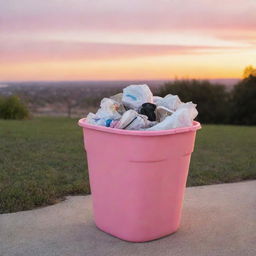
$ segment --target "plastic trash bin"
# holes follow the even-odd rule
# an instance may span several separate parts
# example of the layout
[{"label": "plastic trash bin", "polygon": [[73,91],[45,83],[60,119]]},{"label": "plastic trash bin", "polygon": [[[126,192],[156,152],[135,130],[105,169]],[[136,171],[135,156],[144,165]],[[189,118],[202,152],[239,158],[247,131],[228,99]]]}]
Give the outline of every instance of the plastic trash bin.
[{"label": "plastic trash bin", "polygon": [[81,119],[78,124],[83,128],[84,140],[84,144],[87,154],[90,183],[92,195],[94,218],[97,227],[102,230],[112,235],[127,241],[137,242],[150,241],[165,236],[174,232],[178,229],[180,222],[183,198],[188,172],[191,154],[193,150],[194,146],[196,131],[201,128],[200,123],[194,122],[192,127],[179,128],[170,130],[152,131],[136,131],[116,129],[93,125],[86,123],[86,119]]}]

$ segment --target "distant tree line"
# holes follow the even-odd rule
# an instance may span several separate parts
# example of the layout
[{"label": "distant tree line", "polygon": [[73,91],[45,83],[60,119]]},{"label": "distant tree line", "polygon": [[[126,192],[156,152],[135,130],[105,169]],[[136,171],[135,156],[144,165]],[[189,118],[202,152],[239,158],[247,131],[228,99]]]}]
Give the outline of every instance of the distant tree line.
[{"label": "distant tree line", "polygon": [[170,94],[178,95],[183,102],[191,101],[197,104],[197,108],[199,113],[197,119],[198,120],[203,123],[224,124],[256,125],[256,70],[254,69],[249,70],[249,68],[245,69],[244,79],[234,86],[232,90],[228,91],[224,85],[213,84],[208,81],[190,80],[177,80],[173,82],[167,83],[162,87],[160,88],[158,93],[161,97]]}]

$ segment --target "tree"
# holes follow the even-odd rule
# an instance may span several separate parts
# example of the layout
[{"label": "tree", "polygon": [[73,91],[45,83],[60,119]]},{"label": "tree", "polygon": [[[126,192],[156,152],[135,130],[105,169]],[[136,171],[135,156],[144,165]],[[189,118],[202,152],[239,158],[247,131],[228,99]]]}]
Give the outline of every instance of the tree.
[{"label": "tree", "polygon": [[29,112],[27,106],[21,101],[19,97],[15,96],[11,96],[9,97],[0,99],[0,118],[7,119],[25,119],[29,117]]},{"label": "tree", "polygon": [[252,76],[256,77],[256,68],[254,68],[252,67],[254,66],[250,65],[248,66],[244,69],[243,78],[245,79],[251,76]]},{"label": "tree", "polygon": [[232,123],[236,124],[255,125],[256,125],[256,76],[255,76],[251,74],[250,76],[244,79],[235,86],[232,92]]}]

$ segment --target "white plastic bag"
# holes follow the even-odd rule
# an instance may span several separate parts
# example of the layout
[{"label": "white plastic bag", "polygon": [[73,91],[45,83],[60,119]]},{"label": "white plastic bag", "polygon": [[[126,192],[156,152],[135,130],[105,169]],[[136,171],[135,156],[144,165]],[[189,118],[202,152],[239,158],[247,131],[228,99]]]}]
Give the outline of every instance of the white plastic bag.
[{"label": "white plastic bag", "polygon": [[142,84],[144,85],[131,85],[123,89],[122,103],[123,103],[125,107],[136,110],[137,112],[143,103],[153,103],[153,95],[149,88],[146,84]]},{"label": "white plastic bag", "polygon": [[121,118],[121,114],[118,111],[120,107],[120,104],[117,102],[111,99],[107,98],[104,98],[101,100],[100,109],[97,111],[96,116],[99,118],[111,119],[116,120]]},{"label": "white plastic bag", "polygon": [[125,112],[122,117],[118,123],[115,127],[116,128],[130,130],[138,130],[143,129],[147,127],[149,127],[151,122],[149,121],[148,120],[147,116],[139,114],[134,110],[129,110]]},{"label": "white plastic bag", "polygon": [[90,112],[87,116],[86,119],[87,122],[94,125],[97,125],[97,120],[99,120],[99,118],[97,118],[95,114]]},{"label": "white plastic bag", "polygon": [[163,98],[159,96],[153,96],[153,102],[155,105],[160,106],[161,102],[162,102]]},{"label": "white plastic bag", "polygon": [[101,126],[107,126],[108,120],[112,120],[111,119],[105,118],[101,118],[97,117],[94,113],[89,113],[86,118],[86,121],[90,124]]},{"label": "white plastic bag", "polygon": [[154,96],[153,101],[154,99],[154,104],[156,104],[158,106],[162,106],[167,108],[172,111],[175,111],[182,102],[181,101],[177,95],[167,94],[164,98],[156,96]]},{"label": "white plastic bag", "polygon": [[121,118],[121,114],[119,112],[120,107],[121,109],[121,105],[117,102],[111,99],[107,98],[103,98],[101,101],[100,107],[96,114],[90,113],[88,114],[86,119],[88,123],[101,126],[105,126],[109,127],[111,125],[112,121],[118,120]]},{"label": "white plastic bag", "polygon": [[196,109],[196,104],[191,103],[193,102],[187,102],[189,103],[184,103],[179,105],[178,109],[171,115],[166,117],[163,121],[152,127],[145,130],[151,131],[164,130],[166,130],[182,127],[188,127],[193,125],[193,121],[199,112]]}]

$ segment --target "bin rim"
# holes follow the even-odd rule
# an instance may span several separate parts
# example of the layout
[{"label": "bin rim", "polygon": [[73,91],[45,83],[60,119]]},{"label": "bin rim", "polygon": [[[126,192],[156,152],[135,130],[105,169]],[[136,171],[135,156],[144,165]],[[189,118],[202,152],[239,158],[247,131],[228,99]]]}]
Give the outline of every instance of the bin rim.
[{"label": "bin rim", "polygon": [[81,127],[88,129],[100,131],[108,133],[118,134],[122,135],[139,136],[153,136],[168,135],[182,133],[195,131],[201,129],[201,125],[198,121],[193,121],[193,126],[187,127],[176,128],[167,130],[150,131],[132,130],[126,130],[108,127],[102,126],[93,125],[86,122],[86,118],[83,118],[78,121],[78,125]]}]

